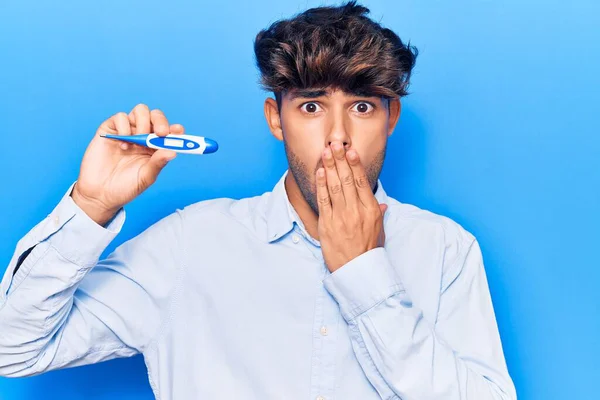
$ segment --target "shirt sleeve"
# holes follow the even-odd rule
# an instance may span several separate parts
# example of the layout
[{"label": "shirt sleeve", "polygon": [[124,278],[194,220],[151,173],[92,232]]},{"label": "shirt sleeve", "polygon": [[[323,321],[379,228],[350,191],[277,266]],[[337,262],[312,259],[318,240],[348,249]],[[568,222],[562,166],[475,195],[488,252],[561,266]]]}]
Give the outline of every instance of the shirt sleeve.
[{"label": "shirt sleeve", "polygon": [[103,226],[99,225],[80,209],[70,196],[74,182],[52,212],[25,235],[18,243],[0,286],[0,376],[29,376],[55,369],[99,362],[113,358],[130,356],[143,351],[160,329],[179,275],[182,231],[182,211],[178,210],[160,220],[135,237],[117,247],[107,258],[99,261],[101,254],[120,231],[125,221],[125,211],[122,207],[110,222]]},{"label": "shirt sleeve", "polygon": [[384,248],[375,248],[354,259],[325,278],[324,285],[339,304],[341,312],[349,326],[353,349],[367,377],[383,399],[421,400],[436,399],[516,399],[516,393],[505,362],[478,243],[473,239],[472,243],[464,245],[460,255],[448,270],[448,274],[455,274],[447,286],[441,288],[439,309],[436,321],[425,320],[422,311],[415,305],[402,284],[401,278],[393,267]]}]

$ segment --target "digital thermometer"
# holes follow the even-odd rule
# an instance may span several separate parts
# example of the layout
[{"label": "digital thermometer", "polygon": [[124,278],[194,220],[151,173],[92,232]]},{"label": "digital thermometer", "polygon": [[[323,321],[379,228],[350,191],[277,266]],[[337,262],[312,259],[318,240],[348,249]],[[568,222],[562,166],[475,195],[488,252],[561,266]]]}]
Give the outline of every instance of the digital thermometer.
[{"label": "digital thermometer", "polygon": [[101,137],[133,143],[155,149],[165,149],[174,151],[179,153],[196,154],[207,154],[216,152],[218,149],[218,143],[211,139],[199,136],[184,134],[169,134],[165,136],[159,136],[153,133],[147,134],[125,135],[100,134]]}]

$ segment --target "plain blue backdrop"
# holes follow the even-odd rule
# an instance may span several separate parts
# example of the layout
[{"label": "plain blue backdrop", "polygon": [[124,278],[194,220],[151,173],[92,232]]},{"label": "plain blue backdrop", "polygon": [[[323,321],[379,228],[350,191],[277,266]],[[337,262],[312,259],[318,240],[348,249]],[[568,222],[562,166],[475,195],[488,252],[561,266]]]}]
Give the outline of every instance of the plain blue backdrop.
[{"label": "plain blue backdrop", "polygon": [[[409,97],[404,98],[400,123],[390,140],[382,180],[391,196],[455,219],[480,239],[490,286],[509,370],[521,399],[597,399],[600,350],[599,290],[600,272],[600,122],[600,4],[596,1],[519,0],[501,1],[372,1],[362,2],[372,9],[372,16],[420,49]],[[111,1],[106,2],[5,0],[0,5],[0,134],[3,140],[0,161],[0,272],[7,266],[18,240],[51,211],[77,175],[85,148],[101,122],[118,111],[128,111],[140,101],[164,111],[172,123],[184,123],[188,132],[216,138],[222,148],[211,156],[180,156],[164,170],[155,185],[127,207],[127,223],[104,255],[178,207],[212,197],[246,197],[270,190],[287,166],[282,144],[270,135],[262,112],[265,93],[259,89],[251,44],[260,28],[321,2],[272,0],[199,2]],[[152,399],[141,356],[22,379],[0,379],[0,399]]]}]

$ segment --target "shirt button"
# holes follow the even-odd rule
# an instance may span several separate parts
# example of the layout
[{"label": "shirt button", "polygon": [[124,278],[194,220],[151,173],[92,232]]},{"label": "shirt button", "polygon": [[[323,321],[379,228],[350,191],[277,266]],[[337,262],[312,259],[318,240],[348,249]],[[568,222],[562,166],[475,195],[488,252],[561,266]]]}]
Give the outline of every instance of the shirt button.
[{"label": "shirt button", "polygon": [[317,395],[316,400],[326,400],[325,397],[321,396],[318,396]]},{"label": "shirt button", "polygon": [[298,236],[297,235],[293,235],[292,238],[293,243],[295,244],[299,243],[300,240]]},{"label": "shirt button", "polygon": [[322,336],[326,336],[328,334],[328,330],[326,326],[323,326],[320,328],[320,332]]},{"label": "shirt button", "polygon": [[55,216],[53,221],[54,221],[55,226],[58,226],[59,224],[59,216]]}]

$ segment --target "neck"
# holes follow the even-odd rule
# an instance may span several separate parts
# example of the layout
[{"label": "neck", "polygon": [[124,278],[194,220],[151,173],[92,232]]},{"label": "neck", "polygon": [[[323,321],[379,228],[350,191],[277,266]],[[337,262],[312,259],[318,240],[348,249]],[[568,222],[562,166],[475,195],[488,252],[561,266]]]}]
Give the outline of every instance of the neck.
[{"label": "neck", "polygon": [[302,194],[290,170],[288,172],[284,181],[288,199],[301,220],[308,234],[316,240],[319,240],[318,233],[318,216],[312,209]]}]

